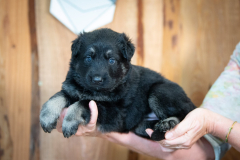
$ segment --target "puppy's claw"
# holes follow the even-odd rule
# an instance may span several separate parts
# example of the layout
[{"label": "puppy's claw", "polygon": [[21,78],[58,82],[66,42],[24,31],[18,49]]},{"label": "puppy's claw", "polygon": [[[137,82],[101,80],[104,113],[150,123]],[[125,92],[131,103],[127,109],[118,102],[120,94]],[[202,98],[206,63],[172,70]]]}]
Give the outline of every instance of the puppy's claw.
[{"label": "puppy's claw", "polygon": [[52,130],[56,128],[56,124],[55,123],[46,125],[45,123],[40,123],[42,128],[45,133],[51,133]]},{"label": "puppy's claw", "polygon": [[69,138],[70,136],[75,135],[78,129],[78,123],[75,124],[71,126],[72,125],[65,125],[67,124],[63,125],[62,132],[63,130],[63,134],[65,138]]}]

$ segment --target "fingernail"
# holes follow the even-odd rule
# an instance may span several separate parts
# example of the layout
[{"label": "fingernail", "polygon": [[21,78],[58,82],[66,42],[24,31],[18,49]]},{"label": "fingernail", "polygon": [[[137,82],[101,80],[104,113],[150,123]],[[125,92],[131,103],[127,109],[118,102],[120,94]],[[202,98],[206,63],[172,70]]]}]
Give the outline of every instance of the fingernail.
[{"label": "fingernail", "polygon": [[95,106],[95,102],[92,100],[91,100],[89,105],[93,106],[94,104]]},{"label": "fingernail", "polygon": [[173,134],[172,132],[167,132],[165,136],[166,139],[168,139],[172,138]]}]

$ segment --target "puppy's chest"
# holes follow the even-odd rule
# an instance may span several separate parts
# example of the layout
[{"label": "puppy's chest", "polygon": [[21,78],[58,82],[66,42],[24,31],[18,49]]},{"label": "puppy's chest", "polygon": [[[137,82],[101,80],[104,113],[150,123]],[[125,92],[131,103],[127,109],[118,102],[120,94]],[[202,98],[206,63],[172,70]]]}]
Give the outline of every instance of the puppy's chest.
[{"label": "puppy's chest", "polygon": [[118,100],[122,98],[118,95],[108,94],[98,93],[100,92],[92,93],[87,93],[79,92],[78,96],[79,100],[91,100],[98,101],[111,102],[118,101]]}]

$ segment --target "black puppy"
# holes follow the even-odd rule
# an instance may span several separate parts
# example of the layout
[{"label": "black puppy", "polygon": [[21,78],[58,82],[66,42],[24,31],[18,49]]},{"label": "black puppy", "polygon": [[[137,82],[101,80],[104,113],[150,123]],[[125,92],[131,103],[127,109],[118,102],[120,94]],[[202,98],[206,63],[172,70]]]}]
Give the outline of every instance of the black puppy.
[{"label": "black puppy", "polygon": [[[151,140],[162,140],[166,131],[172,128],[188,114],[188,113],[196,107],[186,95],[180,86],[166,79],[159,74],[151,70],[139,66],[131,65],[130,61],[134,53],[135,48],[128,37],[124,33],[120,34],[109,29],[100,29],[87,33],[82,33],[73,43],[71,48],[72,52],[72,56],[70,64],[70,68],[65,81],[63,83],[62,90],[49,99],[43,106],[40,115],[40,122],[44,131],[50,133],[52,129],[56,128],[57,120],[61,112],[64,107],[69,107],[68,111],[63,121],[62,130],[65,138],[75,134],[79,125],[85,125],[89,123],[91,115],[90,110],[88,105],[90,100],[95,100],[97,104],[99,113],[97,121],[98,129],[102,132],[116,132],[127,133],[131,131],[138,135],[146,138],[150,138],[145,131],[146,127],[154,129]],[[147,115],[152,112],[157,116],[158,120],[146,120]]]}]

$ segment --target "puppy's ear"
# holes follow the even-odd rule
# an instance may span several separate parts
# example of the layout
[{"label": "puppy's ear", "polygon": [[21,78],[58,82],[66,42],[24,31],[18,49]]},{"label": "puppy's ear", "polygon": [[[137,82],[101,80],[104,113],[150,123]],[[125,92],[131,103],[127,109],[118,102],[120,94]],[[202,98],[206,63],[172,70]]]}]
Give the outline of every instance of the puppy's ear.
[{"label": "puppy's ear", "polygon": [[76,55],[80,52],[81,40],[82,33],[77,37],[79,38],[77,38],[73,41],[72,42],[71,50],[72,52],[72,57],[78,56]]},{"label": "puppy's ear", "polygon": [[124,57],[125,58],[126,58],[129,62],[134,54],[135,50],[135,48],[133,44],[129,38],[129,37],[126,36],[125,33],[121,33],[123,34],[120,34],[119,40],[120,46],[120,50]]}]

